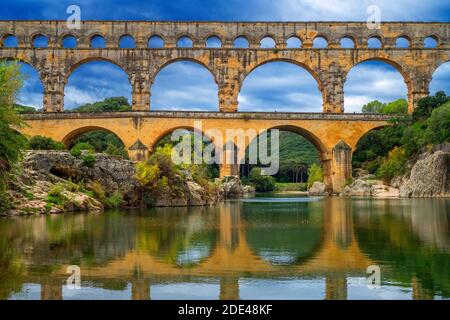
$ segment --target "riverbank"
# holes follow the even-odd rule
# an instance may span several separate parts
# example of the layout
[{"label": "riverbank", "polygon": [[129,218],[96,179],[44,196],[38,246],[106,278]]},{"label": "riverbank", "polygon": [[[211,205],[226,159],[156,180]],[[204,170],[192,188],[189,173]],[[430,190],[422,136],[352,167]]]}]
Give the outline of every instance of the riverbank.
[{"label": "riverbank", "polygon": [[159,188],[156,192],[141,184],[136,177],[136,163],[122,158],[103,154],[82,154],[78,156],[73,156],[67,151],[26,151],[22,160],[16,168],[11,172],[8,191],[8,195],[11,201],[11,208],[0,215],[14,215],[51,214],[80,211],[99,212],[109,208],[121,208],[126,209],[152,207],[179,206],[211,206],[226,198],[241,196],[245,192],[252,192],[251,188],[244,188],[238,177],[231,177],[213,182],[195,179],[189,171],[183,170],[177,173],[179,182],[176,187],[166,185]]},{"label": "riverbank", "polygon": [[[373,175],[366,175],[360,176],[344,187],[339,196],[364,196],[380,198],[443,198],[450,197],[450,144],[444,144],[435,146],[431,149],[421,153],[409,161],[407,171],[404,175],[395,177],[389,181],[383,181],[378,179]],[[307,193],[310,195],[327,195],[326,186],[320,182],[315,182]]]}]

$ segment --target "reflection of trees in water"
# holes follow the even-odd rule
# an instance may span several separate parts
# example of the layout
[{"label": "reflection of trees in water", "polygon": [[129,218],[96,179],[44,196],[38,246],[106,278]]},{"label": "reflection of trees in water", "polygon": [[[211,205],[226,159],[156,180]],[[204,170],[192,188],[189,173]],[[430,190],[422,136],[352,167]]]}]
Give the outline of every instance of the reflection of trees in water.
[{"label": "reflection of trees in water", "polygon": [[446,297],[450,297],[450,275],[448,271],[450,267],[449,237],[448,220],[450,211],[448,210],[450,201],[444,200],[415,199],[413,200],[375,200],[371,202],[365,202],[368,207],[364,207],[364,202],[357,202],[354,209],[357,238],[361,249],[371,258],[389,266],[389,277],[408,286],[415,276],[424,289],[434,293],[438,293]]},{"label": "reflection of trees in water", "polygon": [[142,251],[146,251],[152,256],[154,256],[167,263],[185,266],[190,266],[199,262],[210,255],[217,240],[218,234],[215,228],[216,224],[216,216],[213,208],[197,208],[193,209],[185,208],[169,209],[159,208],[154,210],[156,214],[150,219],[145,218],[137,224],[138,228],[137,236],[137,248]]},{"label": "reflection of trees in water", "polygon": [[281,265],[290,265],[303,263],[314,255],[318,250],[322,243],[323,232],[322,213],[323,208],[320,204],[312,202],[291,202],[287,203],[281,202],[254,202],[250,203],[244,203],[242,209],[242,215],[246,226],[245,231],[246,239],[253,251],[258,255],[274,264]]},{"label": "reflection of trees in water", "polygon": [[[22,261],[15,250],[10,244],[11,239],[8,237],[0,236],[0,300],[4,300],[13,293],[20,292],[22,288],[23,278],[23,274],[25,267]],[[4,229],[0,224],[0,235],[4,235]]]}]

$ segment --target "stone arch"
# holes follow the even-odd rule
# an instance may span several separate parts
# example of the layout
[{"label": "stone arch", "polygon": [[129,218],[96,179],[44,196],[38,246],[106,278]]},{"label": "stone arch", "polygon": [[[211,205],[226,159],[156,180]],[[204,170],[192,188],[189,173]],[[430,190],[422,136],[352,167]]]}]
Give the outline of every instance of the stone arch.
[{"label": "stone arch", "polygon": [[[328,36],[323,34],[318,34],[312,39],[313,48],[319,49],[324,48],[329,48],[330,44],[330,40]],[[325,42],[325,46],[316,46],[316,41],[320,41],[322,38]]]},{"label": "stone arch", "polygon": [[[408,36],[403,34],[395,38],[395,44],[394,44],[396,48],[410,48],[412,43],[411,42],[411,38]],[[406,43],[402,44],[402,42],[405,42],[406,40]]]},{"label": "stone arch", "polygon": [[[169,127],[164,129],[163,131],[159,132],[148,141],[144,142],[148,145],[151,152],[154,151],[158,143],[164,138],[175,131],[180,129],[185,130],[192,132],[196,132],[200,133],[194,126],[190,125],[176,125],[178,126]],[[202,130],[201,133],[204,136],[205,136],[214,143],[211,138],[205,132],[205,130]]]},{"label": "stone arch", "polygon": [[367,57],[359,57],[354,64],[349,66],[345,72],[345,76],[347,76],[351,69],[360,64],[369,61],[378,61],[386,63],[390,65],[396,69],[402,76],[406,85],[407,85],[409,91],[409,86],[411,80],[408,67],[394,60],[385,57],[377,56],[369,57],[365,56]]},{"label": "stone arch", "polygon": [[[125,49],[132,48],[136,48],[136,42],[134,38],[134,37],[129,34],[124,34],[120,36],[118,42],[118,47],[121,48]],[[130,41],[130,45],[124,44],[124,41]]]},{"label": "stone arch", "polygon": [[216,84],[220,83],[219,82],[216,74],[212,68],[213,67],[209,66],[207,62],[200,59],[198,59],[194,57],[190,57],[186,56],[187,57],[180,57],[173,59],[169,59],[163,62],[161,65],[157,67],[153,76],[152,83],[153,85],[154,80],[159,73],[166,67],[171,64],[182,61],[186,61],[195,63],[200,65],[209,71],[213,77]]},{"label": "stone arch", "polygon": [[[194,46],[194,39],[196,38],[189,34],[182,34],[176,38],[176,47],[179,48],[193,48]],[[180,41],[189,41],[187,44],[183,45]]]},{"label": "stone arch", "polygon": [[[324,173],[326,176],[327,185],[331,186],[331,162],[329,158],[329,153],[328,146],[316,135],[311,131],[301,126],[295,125],[276,125],[265,129],[258,132],[254,138],[250,142],[249,136],[245,141],[245,146],[241,149],[242,152],[239,159],[240,163],[239,169],[244,171],[241,172],[244,176],[250,172],[250,168],[252,164],[248,165],[246,160],[247,160],[247,154],[251,143],[257,141],[254,139],[259,139],[260,136],[265,133],[269,133],[271,130],[278,129],[279,131],[290,132],[300,136],[310,143],[316,150],[320,161],[324,169]],[[283,143],[281,140],[279,144]],[[278,173],[274,174],[277,175]]]},{"label": "stone arch", "polygon": [[73,48],[77,48],[78,45],[78,41],[77,37],[70,33],[67,33],[60,37],[61,41],[60,45],[64,48],[72,48],[66,46],[65,43],[67,40],[72,39],[75,41],[75,44]]},{"label": "stone arch", "polygon": [[[206,48],[221,48],[223,43],[222,38],[217,34],[209,34],[205,39],[204,43]],[[214,39],[218,40],[219,44],[218,46],[211,46],[209,43],[208,45],[208,41],[212,40]]]},{"label": "stone arch", "polygon": [[[233,48],[249,48],[250,46],[250,42],[249,37],[248,37],[245,35],[237,35],[233,40]],[[241,46],[237,47],[236,45],[237,45],[236,41],[241,39],[245,41],[246,43],[246,45],[245,46]]]},{"label": "stone arch", "polygon": [[[440,39],[437,35],[433,34],[431,34],[429,35],[424,37],[422,43],[423,47],[426,48],[436,48],[440,47]],[[431,39],[435,42],[435,46],[427,47],[426,43],[427,39]]]},{"label": "stone arch", "polygon": [[[438,91],[446,91],[445,94],[450,94],[449,90],[445,90],[442,86],[436,87],[436,81],[440,81],[438,80],[439,78],[442,83],[448,83],[448,77],[449,73],[448,72],[450,69],[450,59],[446,59],[448,60],[439,61],[439,62],[431,72],[431,78],[429,84],[430,95],[431,94],[433,94]],[[441,77],[445,79],[440,79]]]},{"label": "stone arch", "polygon": [[[266,34],[259,38],[259,48],[264,49],[271,49],[276,48],[277,44],[275,39],[277,38],[274,35],[270,34]],[[264,42],[269,42],[266,44],[262,43]]]},{"label": "stone arch", "polygon": [[0,39],[0,47],[5,47],[5,43],[4,45],[5,40],[9,39],[13,39],[15,41],[15,45],[13,46],[9,46],[7,47],[13,48],[17,48],[19,45],[19,40],[17,36],[11,33],[7,33],[9,34],[4,34]]},{"label": "stone arch", "polygon": [[354,35],[348,34],[346,34],[339,38],[339,46],[342,48],[344,48],[342,44],[342,41],[346,39],[348,39],[352,41],[353,42],[353,46],[350,48],[357,48],[359,47],[356,40],[357,39]]},{"label": "stone arch", "polygon": [[[345,74],[344,79],[348,79],[349,74],[355,67],[364,63],[364,62],[377,61],[385,63],[390,66],[394,68],[401,76],[406,86],[408,104],[410,101],[410,94],[412,90],[411,78],[410,76],[409,69],[405,66],[393,60],[383,57],[377,56],[375,57],[361,57],[361,59],[354,64],[350,66],[345,70]],[[348,81],[345,81],[343,85],[344,85],[344,106],[345,104],[347,95],[345,93],[346,86]]]},{"label": "stone arch", "polygon": [[293,64],[298,66],[304,69],[315,79],[323,96],[324,93],[322,89],[322,82],[317,72],[307,64],[303,62],[297,60],[286,58],[269,58],[265,60],[258,60],[248,65],[244,71],[244,72],[240,73],[239,82],[239,90],[242,90],[242,85],[246,77],[253,71],[257,68],[271,62],[285,62]]},{"label": "stone arch", "polygon": [[384,37],[380,34],[377,33],[373,34],[372,34],[367,37],[367,48],[372,49],[377,49],[377,47],[373,48],[369,47],[369,42],[371,39],[375,39],[375,40],[379,41],[380,44],[379,49],[384,48],[385,41]]},{"label": "stone arch", "polygon": [[100,33],[96,32],[96,33],[91,34],[87,37],[89,40],[89,48],[96,49],[93,46],[93,40],[97,38],[103,40],[103,46],[99,48],[106,48],[107,46],[107,38]]},{"label": "stone arch", "polygon": [[84,58],[72,64],[73,65],[66,66],[65,73],[65,79],[64,83],[67,84],[67,81],[71,74],[79,67],[84,64],[85,64],[98,61],[111,63],[118,67],[123,71],[128,74],[127,70],[119,62],[107,57],[95,56],[90,57]]},{"label": "stone arch", "polygon": [[154,48],[164,48],[165,44],[165,40],[163,36],[161,34],[157,33],[153,33],[148,39],[147,43],[147,47],[150,48],[150,43],[152,40],[153,39],[160,39],[162,43],[162,45]]},{"label": "stone arch", "polygon": [[114,134],[115,136],[119,138],[126,148],[130,147],[129,146],[126,142],[127,142],[126,138],[123,137],[119,134],[113,130],[105,127],[99,126],[94,126],[90,125],[88,126],[83,126],[72,130],[65,134],[61,141],[65,144],[67,148],[70,148],[71,144],[76,138],[85,133],[91,132],[94,131],[102,131]]},{"label": "stone arch", "polygon": [[[301,38],[297,35],[296,34],[292,34],[286,37],[286,44],[285,42],[286,48],[300,48],[303,46],[303,42]],[[292,43],[293,41],[298,42],[299,45],[297,46]],[[291,44],[288,43],[291,42]]]},{"label": "stone arch", "polygon": [[[39,32],[33,35],[32,34],[31,41],[32,41],[31,46],[34,48],[48,48],[49,44],[48,37],[42,33]],[[43,44],[40,44],[36,41],[43,41]]]}]

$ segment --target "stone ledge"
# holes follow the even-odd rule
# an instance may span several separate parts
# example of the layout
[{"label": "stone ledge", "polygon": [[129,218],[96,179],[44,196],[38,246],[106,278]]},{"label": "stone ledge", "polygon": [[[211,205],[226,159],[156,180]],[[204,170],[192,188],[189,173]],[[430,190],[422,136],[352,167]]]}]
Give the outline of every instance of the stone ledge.
[{"label": "stone ledge", "polygon": [[40,113],[26,114],[22,115],[24,120],[46,120],[69,119],[93,119],[116,118],[178,118],[201,119],[234,119],[249,120],[258,119],[281,120],[317,120],[368,121],[389,121],[394,116],[374,114],[352,113],[318,113],[272,112],[233,112],[228,113],[222,112],[183,111],[134,111],[132,112],[115,112],[93,113],[74,113],[70,112],[54,113]]}]

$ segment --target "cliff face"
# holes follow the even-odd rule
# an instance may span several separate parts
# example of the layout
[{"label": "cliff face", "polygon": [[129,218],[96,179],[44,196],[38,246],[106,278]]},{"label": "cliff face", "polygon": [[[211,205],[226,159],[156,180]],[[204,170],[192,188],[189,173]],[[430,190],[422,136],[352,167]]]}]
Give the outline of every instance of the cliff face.
[{"label": "cliff face", "polygon": [[56,213],[72,211],[102,211],[114,201],[115,205],[126,208],[151,206],[201,206],[215,204],[220,198],[219,190],[207,190],[194,181],[188,172],[184,173],[184,184],[178,188],[182,194],[172,195],[168,191],[160,194],[150,194],[135,178],[136,170],[133,162],[116,157],[100,154],[94,154],[94,160],[88,163],[81,157],[75,157],[65,151],[27,151],[20,168],[16,172],[10,184],[9,194],[14,207],[8,212],[2,214],[8,215],[21,214]]},{"label": "cliff face", "polygon": [[400,197],[450,197],[450,152],[449,152],[439,150],[433,153],[425,153],[421,155],[419,160],[412,167],[409,177],[406,176],[402,178],[399,184],[400,186]]}]

